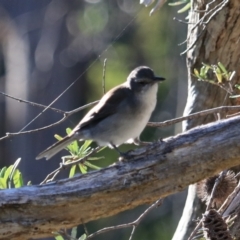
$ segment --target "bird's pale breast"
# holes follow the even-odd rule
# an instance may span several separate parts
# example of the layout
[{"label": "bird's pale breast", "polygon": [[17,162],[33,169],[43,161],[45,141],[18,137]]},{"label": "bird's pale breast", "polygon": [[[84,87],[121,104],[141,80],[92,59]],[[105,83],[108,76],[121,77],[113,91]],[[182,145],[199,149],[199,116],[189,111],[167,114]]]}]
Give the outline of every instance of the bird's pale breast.
[{"label": "bird's pale breast", "polygon": [[[96,128],[91,129],[91,138],[95,141],[101,146],[107,145],[111,143],[117,146],[122,144],[125,142],[132,142],[133,139],[139,137],[139,136],[145,127],[150,118],[153,111],[156,105],[156,97],[158,86],[157,84],[154,84],[148,91],[144,92],[138,96],[138,107],[133,110],[129,107],[122,108],[121,107],[122,111],[118,111],[110,117],[107,118],[100,123],[98,125]],[[121,121],[118,120],[121,119]]]}]

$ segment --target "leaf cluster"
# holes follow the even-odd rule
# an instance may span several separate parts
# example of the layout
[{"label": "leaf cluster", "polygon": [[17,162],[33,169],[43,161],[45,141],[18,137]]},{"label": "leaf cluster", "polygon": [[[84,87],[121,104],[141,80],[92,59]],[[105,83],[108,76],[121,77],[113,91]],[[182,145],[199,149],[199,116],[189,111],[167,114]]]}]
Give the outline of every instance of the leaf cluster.
[{"label": "leaf cluster", "polygon": [[[18,166],[21,160],[21,158],[18,158],[13,165],[11,165],[8,167],[6,167],[6,166],[1,169],[0,170],[0,189],[7,189],[23,187],[24,185],[22,174],[19,169],[17,169]],[[27,185],[31,185],[31,182],[28,182]]]},{"label": "leaf cluster", "polygon": [[[82,144],[84,145],[79,146],[79,142],[76,140],[69,144],[66,148],[66,150],[72,155],[63,156],[62,158],[64,165],[73,161],[78,161],[76,160],[81,159],[88,155],[92,150],[90,146],[92,142],[92,140],[87,140]],[[79,163],[72,166],[69,173],[69,178],[73,177],[75,174],[79,172],[83,174],[87,173],[89,167],[90,168],[96,170],[102,169],[89,161],[92,161],[102,159],[102,157],[88,157],[88,159],[82,163]],[[56,134],[53,136],[59,141],[63,139],[62,137]],[[68,128],[66,130],[67,135],[71,133],[72,129]]]}]

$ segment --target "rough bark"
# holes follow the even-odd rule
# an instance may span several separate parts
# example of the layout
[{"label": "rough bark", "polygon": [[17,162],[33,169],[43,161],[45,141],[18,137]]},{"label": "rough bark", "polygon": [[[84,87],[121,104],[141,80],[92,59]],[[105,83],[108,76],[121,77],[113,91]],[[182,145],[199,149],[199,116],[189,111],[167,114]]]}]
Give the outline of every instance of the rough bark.
[{"label": "rough bark", "polygon": [[38,238],[50,235],[61,228],[68,228],[100,218],[107,217],[143,204],[151,203],[156,200],[182,190],[189,185],[219,172],[224,169],[238,165],[240,160],[240,136],[238,132],[240,125],[240,116],[230,119],[199,127],[174,137],[168,138],[161,142],[154,143],[144,148],[140,148],[131,153],[131,160],[117,163],[104,169],[75,177],[39,186],[29,186],[18,189],[2,190],[0,197],[0,239],[19,239]]},{"label": "rough bark", "polygon": [[[240,1],[231,0],[227,1],[218,0],[214,1],[199,0],[197,1],[192,1],[191,11],[190,12],[189,17],[188,36],[188,48],[195,43],[195,44],[187,53],[188,81],[188,98],[184,113],[186,115],[203,110],[224,105],[236,105],[240,101],[237,99],[230,99],[228,93],[220,88],[205,82],[200,82],[192,75],[194,68],[199,70],[202,66],[202,62],[208,64],[216,64],[221,61],[228,71],[236,71],[236,74],[232,82],[232,86],[240,82],[240,68],[239,70],[240,56],[239,42],[240,36]],[[194,222],[192,220],[200,216],[202,206],[195,193],[194,187],[191,187],[185,206],[183,214],[173,238],[173,240],[184,240],[188,238],[189,234],[195,226]],[[192,127],[216,120],[216,116],[212,115],[207,116],[185,122],[183,126],[183,131],[192,128]],[[204,24],[198,21],[205,15],[206,11],[193,11],[196,10],[212,10],[219,4],[224,3],[224,2],[228,3],[222,7],[219,12],[215,11],[214,17],[208,22],[209,17],[214,13],[213,11],[203,20]],[[199,22],[196,28],[192,32],[192,28]],[[224,118],[226,114],[222,113],[220,117]],[[205,30],[202,29],[206,26]]]}]

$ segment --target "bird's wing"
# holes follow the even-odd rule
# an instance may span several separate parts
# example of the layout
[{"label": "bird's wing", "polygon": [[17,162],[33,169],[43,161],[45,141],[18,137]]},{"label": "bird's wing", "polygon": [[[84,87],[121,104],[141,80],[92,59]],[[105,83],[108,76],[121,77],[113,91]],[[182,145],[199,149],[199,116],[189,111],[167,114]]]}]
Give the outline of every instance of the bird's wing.
[{"label": "bird's wing", "polygon": [[79,130],[79,129],[83,129],[86,127],[94,126],[96,124],[100,121],[116,113],[119,105],[130,95],[130,89],[125,87],[126,86],[119,86],[114,88],[104,95],[98,104],[90,110],[80,122],[73,130],[71,134],[73,134]]}]

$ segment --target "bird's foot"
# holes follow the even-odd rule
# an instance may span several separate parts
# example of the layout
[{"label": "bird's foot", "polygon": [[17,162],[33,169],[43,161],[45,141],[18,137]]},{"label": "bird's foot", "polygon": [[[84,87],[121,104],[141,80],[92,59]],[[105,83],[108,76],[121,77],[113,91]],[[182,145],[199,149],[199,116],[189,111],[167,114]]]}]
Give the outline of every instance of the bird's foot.
[{"label": "bird's foot", "polygon": [[111,147],[115,149],[119,154],[120,156],[118,160],[121,161],[125,161],[130,159],[131,157],[131,155],[129,153],[132,151],[125,152],[121,152],[115,145],[111,143]]},{"label": "bird's foot", "polygon": [[123,152],[119,153],[120,155],[118,159],[121,163],[122,162],[130,160],[132,158],[131,151],[131,150],[127,152]]}]

